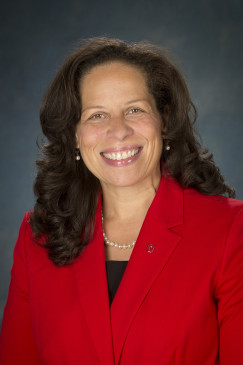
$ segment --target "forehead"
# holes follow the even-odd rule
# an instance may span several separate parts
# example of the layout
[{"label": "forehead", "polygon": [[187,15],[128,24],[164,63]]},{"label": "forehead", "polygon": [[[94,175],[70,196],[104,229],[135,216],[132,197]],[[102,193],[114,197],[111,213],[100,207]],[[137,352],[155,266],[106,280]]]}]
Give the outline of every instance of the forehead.
[{"label": "forehead", "polygon": [[82,99],[87,94],[97,92],[104,95],[108,90],[113,91],[131,90],[131,91],[143,93],[148,93],[145,74],[139,67],[124,62],[116,61],[111,62],[95,66],[87,73],[82,77],[80,84],[80,88]]}]

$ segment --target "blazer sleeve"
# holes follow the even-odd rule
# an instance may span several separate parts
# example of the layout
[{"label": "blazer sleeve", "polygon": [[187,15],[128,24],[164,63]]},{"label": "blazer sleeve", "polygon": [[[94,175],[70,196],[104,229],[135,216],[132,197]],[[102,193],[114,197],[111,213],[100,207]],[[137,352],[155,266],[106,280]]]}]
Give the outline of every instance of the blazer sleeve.
[{"label": "blazer sleeve", "polygon": [[231,225],[226,242],[221,268],[216,295],[218,307],[218,320],[220,332],[220,347],[219,351],[220,361],[220,365],[238,365],[243,364],[243,207],[235,217]]},{"label": "blazer sleeve", "polygon": [[7,301],[4,312],[0,337],[0,364],[3,365],[34,365],[42,364],[38,354],[33,334],[33,330],[31,324],[31,319],[29,307],[29,302],[28,283],[26,271],[26,261],[25,244],[28,225],[29,215],[30,214],[26,213],[22,222],[14,252],[14,261],[11,273],[11,279]]}]

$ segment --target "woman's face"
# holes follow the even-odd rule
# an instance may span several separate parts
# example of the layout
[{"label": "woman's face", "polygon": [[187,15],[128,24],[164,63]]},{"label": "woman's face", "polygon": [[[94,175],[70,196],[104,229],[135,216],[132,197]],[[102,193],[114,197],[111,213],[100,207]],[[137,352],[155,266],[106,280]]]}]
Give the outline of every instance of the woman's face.
[{"label": "woman's face", "polygon": [[80,85],[82,109],[81,119],[77,127],[76,134],[77,146],[80,150],[83,160],[87,167],[100,181],[101,185],[105,184],[109,186],[130,186],[138,184],[145,184],[158,183],[160,178],[160,159],[162,151],[162,120],[157,110],[154,98],[149,92],[142,72],[137,68],[118,61],[95,66],[88,74],[84,76]]}]

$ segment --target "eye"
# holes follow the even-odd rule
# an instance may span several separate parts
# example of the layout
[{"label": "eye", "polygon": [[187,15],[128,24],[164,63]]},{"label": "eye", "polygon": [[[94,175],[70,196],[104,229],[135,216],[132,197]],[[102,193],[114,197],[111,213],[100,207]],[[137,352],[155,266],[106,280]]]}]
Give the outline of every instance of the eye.
[{"label": "eye", "polygon": [[89,119],[91,119],[95,120],[96,119],[100,119],[104,118],[104,115],[100,113],[96,113],[98,114],[95,114],[88,118]]},{"label": "eye", "polygon": [[139,108],[133,108],[131,109],[130,109],[128,113],[131,114],[136,114],[140,112],[143,112],[143,110]]}]

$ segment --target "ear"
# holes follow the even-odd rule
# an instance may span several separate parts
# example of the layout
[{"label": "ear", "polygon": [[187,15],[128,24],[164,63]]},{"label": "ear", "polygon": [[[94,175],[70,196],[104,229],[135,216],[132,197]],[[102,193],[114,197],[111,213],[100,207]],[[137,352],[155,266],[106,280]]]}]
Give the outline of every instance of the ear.
[{"label": "ear", "polygon": [[167,123],[166,125],[163,118],[162,120],[162,124],[161,133],[163,138],[165,138],[168,128],[167,127]]},{"label": "ear", "polygon": [[167,105],[165,105],[162,115],[162,124],[161,133],[163,138],[165,138],[168,128],[169,112],[169,106]]},{"label": "ear", "polygon": [[79,148],[79,144],[76,133],[75,135],[76,147],[77,148]]},{"label": "ear", "polygon": [[78,148],[79,150],[80,147],[78,135],[78,125],[76,128],[75,138],[76,148]]}]

